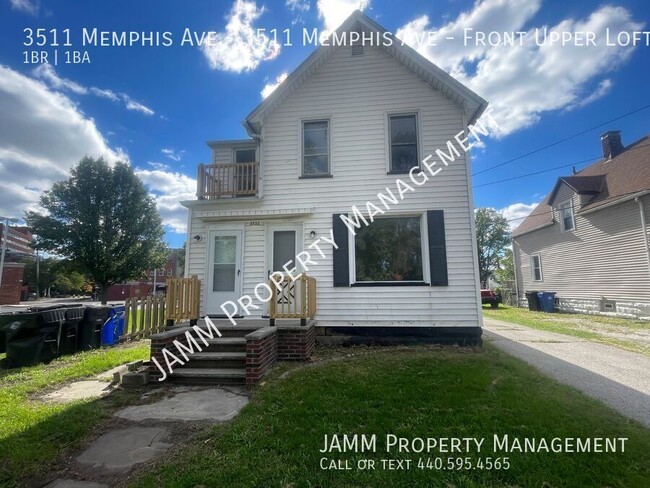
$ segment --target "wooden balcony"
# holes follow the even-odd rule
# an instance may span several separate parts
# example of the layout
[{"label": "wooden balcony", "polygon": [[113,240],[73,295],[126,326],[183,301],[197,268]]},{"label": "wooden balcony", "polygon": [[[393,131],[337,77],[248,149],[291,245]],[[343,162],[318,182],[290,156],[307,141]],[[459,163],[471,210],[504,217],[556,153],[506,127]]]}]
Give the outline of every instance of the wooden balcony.
[{"label": "wooden balcony", "polygon": [[215,164],[199,164],[198,168],[197,189],[197,195],[198,199],[214,199],[231,198],[247,196],[257,196],[259,187],[259,162],[249,162],[247,163]]}]

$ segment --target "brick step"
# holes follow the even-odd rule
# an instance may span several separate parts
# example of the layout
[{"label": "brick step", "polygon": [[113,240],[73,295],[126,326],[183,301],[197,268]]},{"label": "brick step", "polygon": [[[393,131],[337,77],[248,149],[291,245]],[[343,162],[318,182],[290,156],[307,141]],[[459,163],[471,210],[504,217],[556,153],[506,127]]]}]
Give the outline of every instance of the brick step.
[{"label": "brick step", "polygon": [[189,362],[179,368],[246,368],[246,352],[201,352],[189,355]]},{"label": "brick step", "polygon": [[167,380],[174,383],[193,385],[195,384],[214,385],[238,385],[245,384],[246,378],[246,369],[224,368],[177,368]]},{"label": "brick step", "polygon": [[197,341],[202,348],[202,353],[232,352],[246,352],[246,339],[242,337],[220,337],[222,338],[207,339],[208,345],[207,347],[203,347],[204,345],[202,341]]}]

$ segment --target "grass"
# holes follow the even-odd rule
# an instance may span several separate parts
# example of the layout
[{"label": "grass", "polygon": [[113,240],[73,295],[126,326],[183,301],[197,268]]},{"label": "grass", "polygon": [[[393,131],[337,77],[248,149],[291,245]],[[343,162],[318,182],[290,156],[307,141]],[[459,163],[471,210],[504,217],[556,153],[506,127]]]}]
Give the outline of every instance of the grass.
[{"label": "grass", "polygon": [[[110,402],[80,401],[67,404],[43,403],[38,397],[47,390],[67,382],[96,375],[111,368],[127,362],[148,357],[149,341],[143,341],[108,349],[100,349],[62,357],[48,364],[22,368],[0,370],[0,460],[0,486],[21,486],[24,480],[48,468],[65,448],[73,446],[107,415]],[[119,402],[119,396],[115,396],[110,401]]]},{"label": "grass", "polygon": [[[162,486],[187,487],[203,486],[254,487],[352,486],[375,487],[446,486],[463,487],[548,487],[573,486],[642,487],[650,477],[650,431],[577,392],[545,377],[523,363],[502,353],[488,345],[481,351],[426,348],[399,348],[359,354],[296,371],[285,378],[278,377],[278,370],[287,369],[283,365],[255,392],[252,400],[231,423],[213,427],[133,481],[131,486],[156,488]],[[408,437],[485,437],[484,451],[479,455],[474,451],[468,455],[475,463],[479,457],[495,457],[491,447],[493,434],[534,438],[614,436],[628,438],[625,453],[585,454],[509,453],[509,470],[434,470],[417,468],[417,459],[462,457],[466,454],[386,453],[384,440],[387,433]],[[354,434],[378,435],[377,453],[321,453],[325,435]],[[356,461],[367,458],[375,460],[379,467],[381,458],[410,459],[414,462],[409,470],[356,470]],[[319,467],[322,458],[348,460],[352,470],[324,470]]]},{"label": "grass", "polygon": [[508,307],[502,305],[496,309],[483,307],[483,315],[489,318],[514,323],[541,330],[559,333],[601,343],[615,346],[628,350],[650,356],[650,347],[644,343],[624,338],[635,333],[650,331],[650,322],[646,321],[607,316],[563,313],[550,314],[541,312],[532,312],[523,308]]}]

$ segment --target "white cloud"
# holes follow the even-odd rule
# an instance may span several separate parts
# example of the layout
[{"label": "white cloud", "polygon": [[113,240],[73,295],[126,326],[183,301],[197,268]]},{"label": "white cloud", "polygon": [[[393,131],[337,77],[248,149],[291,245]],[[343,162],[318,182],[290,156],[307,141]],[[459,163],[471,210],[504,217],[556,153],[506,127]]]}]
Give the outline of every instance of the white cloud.
[{"label": "white cloud", "polygon": [[264,7],[258,8],[255,1],[236,0],[226,18],[227,22],[224,32],[217,33],[200,48],[207,59],[211,68],[239,73],[243,71],[252,71],[263,61],[274,59],[280,52],[280,45],[262,32],[258,32],[258,27],[252,25],[264,12]]},{"label": "white cloud", "polygon": [[611,90],[613,86],[613,82],[609,79],[603,79],[598,85],[594,91],[589,95],[567,106],[565,110],[571,110],[583,107],[607,95]]},{"label": "white cloud", "polygon": [[12,9],[18,10],[32,15],[37,15],[40,7],[38,2],[30,0],[10,0]]},{"label": "white cloud", "polygon": [[71,92],[80,95],[92,94],[104,98],[108,99],[114,102],[123,101],[127,110],[132,110],[140,112],[148,116],[155,114],[152,109],[140,103],[135,101],[128,95],[124,93],[117,94],[111,90],[94,87],[88,88],[72,80],[60,77],[55,70],[50,64],[43,64],[33,70],[32,74],[36,77],[48,83],[55,90]]},{"label": "white cloud", "polygon": [[310,10],[310,4],[309,0],[286,0],[285,4],[289,10],[294,11],[300,11],[305,12]]},{"label": "white cloud", "polygon": [[515,203],[503,208],[497,211],[503,214],[505,218],[509,220],[509,226],[511,231],[518,227],[524,219],[526,217],[536,208],[539,203],[524,204],[526,203]]},{"label": "white cloud", "polygon": [[264,99],[270,95],[279,85],[281,83],[287,78],[288,74],[287,72],[283,72],[283,73],[276,77],[275,82],[269,83],[265,85],[261,92],[262,99]]},{"label": "white cloud", "polygon": [[136,173],[150,190],[156,201],[164,225],[171,231],[175,233],[185,233],[187,228],[187,209],[180,204],[180,201],[187,200],[195,200],[197,184],[196,180],[184,174],[160,169],[149,170],[143,169],[137,169]]},{"label": "white cloud", "polygon": [[182,157],[185,152],[184,150],[178,151],[168,148],[164,148],[160,150],[166,157],[172,160],[177,162],[181,160]]},{"label": "white cloud", "polygon": [[330,32],[335,30],[356,10],[364,11],[370,4],[370,0],[318,0],[317,5],[319,17],[323,19],[325,31]]},{"label": "white cloud", "polygon": [[[630,47],[608,47],[602,41],[608,26],[613,36],[622,31],[640,30],[644,25],[633,21],[629,11],[622,7],[602,6],[583,20],[565,19],[552,26],[529,26],[541,6],[541,0],[485,0],[475,4],[471,11],[462,13],[454,20],[438,28],[432,26],[428,17],[422,16],[407,24],[397,31],[397,35],[423,55],[464,83],[490,102],[494,110],[494,116],[500,126],[497,134],[503,136],[534,124],[544,112],[563,109],[588,99],[595,100],[598,96],[586,93],[587,87],[628,60],[634,49]],[[526,35],[522,46],[463,46],[463,31],[466,27],[478,31],[525,31]],[[598,45],[585,47],[553,45],[538,46],[535,42],[535,27],[546,27],[553,32],[594,32],[601,41]],[[417,38],[426,39],[427,31],[437,31],[437,46],[430,46],[425,42],[418,45]],[[603,96],[612,85],[601,81],[595,95]],[[445,40],[446,36],[454,36],[454,41]]]},{"label": "white cloud", "polygon": [[153,110],[146,106],[140,103],[133,100],[129,97],[122,93],[126,106],[127,110],[137,111],[142,113],[148,116],[155,114]]},{"label": "white cloud", "polygon": [[0,215],[22,217],[24,211],[35,207],[41,191],[49,189],[53,183],[66,178],[71,167],[86,155],[93,157],[103,156],[110,162],[128,158],[119,148],[111,149],[91,118],[86,117],[67,96],[51,90],[43,83],[23,75],[0,64],[0,126],[4,128],[0,132]]}]

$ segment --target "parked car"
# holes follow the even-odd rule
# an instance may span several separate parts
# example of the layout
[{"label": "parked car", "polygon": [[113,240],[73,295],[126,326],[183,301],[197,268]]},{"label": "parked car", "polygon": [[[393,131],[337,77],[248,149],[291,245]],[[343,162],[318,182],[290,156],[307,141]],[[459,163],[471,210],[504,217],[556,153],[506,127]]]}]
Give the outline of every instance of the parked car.
[{"label": "parked car", "polygon": [[501,300],[499,295],[492,290],[488,289],[481,289],[481,298],[482,304],[489,304],[493,308],[497,308]]}]

